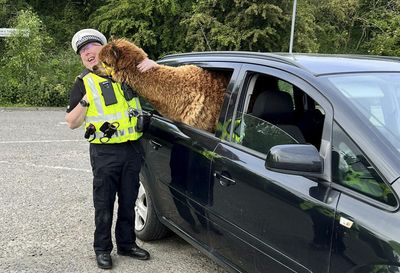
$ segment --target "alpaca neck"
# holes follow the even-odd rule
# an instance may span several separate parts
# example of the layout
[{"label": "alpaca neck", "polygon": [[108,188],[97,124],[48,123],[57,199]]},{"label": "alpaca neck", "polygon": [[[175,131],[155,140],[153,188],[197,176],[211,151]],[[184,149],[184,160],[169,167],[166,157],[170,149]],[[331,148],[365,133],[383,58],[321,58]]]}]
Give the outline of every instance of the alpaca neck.
[{"label": "alpaca neck", "polygon": [[151,102],[159,104],[160,102],[165,100],[167,94],[163,94],[163,89],[156,85],[157,79],[157,69],[153,69],[149,71],[142,73],[138,71],[135,66],[129,73],[127,73],[125,78],[127,83],[141,96]]}]

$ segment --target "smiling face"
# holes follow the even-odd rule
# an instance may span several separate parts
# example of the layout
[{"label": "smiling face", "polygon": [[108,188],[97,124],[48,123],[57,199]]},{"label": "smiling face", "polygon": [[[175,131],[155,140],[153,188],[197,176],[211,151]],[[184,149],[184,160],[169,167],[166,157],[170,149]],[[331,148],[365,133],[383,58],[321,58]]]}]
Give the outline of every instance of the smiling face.
[{"label": "smiling face", "polygon": [[94,42],[93,42],[86,45],[81,49],[80,48],[79,54],[81,58],[83,65],[87,68],[91,70],[92,70],[93,66],[97,65],[98,61],[98,54],[102,48],[103,47],[100,43]]}]

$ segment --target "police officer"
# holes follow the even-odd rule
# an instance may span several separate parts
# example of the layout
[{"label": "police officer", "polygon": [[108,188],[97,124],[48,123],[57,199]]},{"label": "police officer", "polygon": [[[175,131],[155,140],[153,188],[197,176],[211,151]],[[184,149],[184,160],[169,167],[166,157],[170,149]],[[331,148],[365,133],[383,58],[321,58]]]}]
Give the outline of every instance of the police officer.
[{"label": "police officer", "polygon": [[[100,77],[92,73],[92,69],[98,62],[98,54],[102,47],[107,41],[104,35],[95,29],[84,29],[77,32],[72,39],[72,48],[80,57],[83,64],[86,68],[77,78],[71,90],[69,105],[67,109],[66,120],[69,128],[74,129],[80,127],[84,122],[86,131],[85,136],[90,142],[90,158],[93,174],[93,197],[95,212],[94,248],[98,267],[109,270],[112,266],[111,252],[113,247],[111,236],[111,231],[113,216],[113,210],[116,194],[118,194],[118,212],[115,230],[117,249],[119,255],[128,256],[143,260],[148,260],[150,256],[147,251],[137,246],[135,242],[134,225],[134,204],[137,197],[139,185],[139,173],[142,161],[142,154],[141,147],[138,141],[142,134],[136,126],[137,118],[131,115],[132,110],[141,111],[140,104],[137,98],[129,100],[125,96],[120,84],[114,82],[107,78]],[[154,61],[147,59],[138,65],[138,69],[143,72],[158,66]]]}]

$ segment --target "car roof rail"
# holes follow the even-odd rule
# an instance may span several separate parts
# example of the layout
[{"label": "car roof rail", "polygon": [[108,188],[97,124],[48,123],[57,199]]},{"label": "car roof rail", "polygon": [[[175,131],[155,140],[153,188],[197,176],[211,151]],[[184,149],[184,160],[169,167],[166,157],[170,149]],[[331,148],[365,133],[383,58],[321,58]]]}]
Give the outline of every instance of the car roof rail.
[{"label": "car roof rail", "polygon": [[276,61],[298,67],[303,67],[298,63],[290,58],[296,55],[295,54],[283,53],[272,53],[262,52],[240,51],[206,51],[202,52],[196,52],[180,53],[170,54],[163,57],[158,60],[161,61],[169,61],[173,60],[177,58],[192,57],[196,58],[197,57],[207,57],[211,56],[230,57],[238,57],[238,58],[242,57],[260,59]]}]

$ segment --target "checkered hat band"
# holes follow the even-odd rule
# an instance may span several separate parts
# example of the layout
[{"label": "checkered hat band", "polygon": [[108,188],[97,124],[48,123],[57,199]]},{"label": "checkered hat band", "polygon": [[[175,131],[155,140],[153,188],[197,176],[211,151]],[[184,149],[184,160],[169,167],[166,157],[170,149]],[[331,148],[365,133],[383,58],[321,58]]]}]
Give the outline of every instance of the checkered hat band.
[{"label": "checkered hat band", "polygon": [[98,37],[93,35],[88,35],[83,37],[79,40],[78,40],[76,44],[77,48],[77,52],[84,46],[90,42],[97,42],[101,44],[103,44],[102,40]]}]

